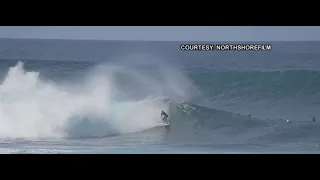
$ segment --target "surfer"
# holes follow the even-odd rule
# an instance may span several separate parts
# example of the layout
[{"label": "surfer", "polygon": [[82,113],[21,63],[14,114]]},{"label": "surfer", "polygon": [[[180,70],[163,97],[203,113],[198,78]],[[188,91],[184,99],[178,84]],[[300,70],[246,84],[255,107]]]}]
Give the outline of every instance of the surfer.
[{"label": "surfer", "polygon": [[168,124],[168,119],[167,121],[168,117],[168,114],[166,113],[162,110],[161,115],[162,120],[166,123]]},{"label": "surfer", "polygon": [[314,116],[312,119],[313,123],[314,122],[316,121]]}]

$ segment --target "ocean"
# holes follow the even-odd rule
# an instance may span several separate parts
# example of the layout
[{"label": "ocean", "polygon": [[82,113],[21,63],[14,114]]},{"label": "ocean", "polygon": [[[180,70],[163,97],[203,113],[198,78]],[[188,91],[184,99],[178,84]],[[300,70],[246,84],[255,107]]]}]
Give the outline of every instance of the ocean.
[{"label": "ocean", "polygon": [[[250,153],[318,153],[320,149],[320,42],[162,42],[71,40],[0,39],[0,153],[10,154],[33,153],[110,154],[132,153],[137,154],[176,154],[207,153],[211,154]],[[180,44],[240,44],[272,44],[272,51],[180,51]],[[169,114],[170,128],[164,126],[160,114],[162,110]]]}]

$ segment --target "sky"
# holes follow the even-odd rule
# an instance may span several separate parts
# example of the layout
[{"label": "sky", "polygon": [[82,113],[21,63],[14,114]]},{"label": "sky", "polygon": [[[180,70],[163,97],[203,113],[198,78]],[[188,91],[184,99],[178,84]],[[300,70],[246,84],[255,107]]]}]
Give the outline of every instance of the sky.
[{"label": "sky", "polygon": [[225,27],[221,26],[164,26],[102,26],[40,26],[0,26],[0,38],[21,38],[44,39],[84,39],[107,40],[131,40],[164,41],[316,41],[320,40],[320,27],[314,26],[308,27],[300,26],[296,27],[284,26],[258,26],[254,27],[246,26],[229,26]]}]

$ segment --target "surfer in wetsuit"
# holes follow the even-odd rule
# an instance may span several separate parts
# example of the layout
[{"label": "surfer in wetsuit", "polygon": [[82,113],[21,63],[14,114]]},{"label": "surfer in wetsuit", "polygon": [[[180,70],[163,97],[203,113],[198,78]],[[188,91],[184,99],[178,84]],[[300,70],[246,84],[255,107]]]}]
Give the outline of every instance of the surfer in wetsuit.
[{"label": "surfer in wetsuit", "polygon": [[169,123],[167,121],[168,115],[169,114],[165,113],[162,109],[161,116],[162,120],[166,123]]}]

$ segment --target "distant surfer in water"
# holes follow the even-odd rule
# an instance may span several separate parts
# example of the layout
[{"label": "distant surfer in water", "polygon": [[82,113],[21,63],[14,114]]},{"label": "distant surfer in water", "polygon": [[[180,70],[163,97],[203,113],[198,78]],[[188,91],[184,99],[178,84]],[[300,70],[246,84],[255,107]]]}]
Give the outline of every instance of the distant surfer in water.
[{"label": "distant surfer in water", "polygon": [[162,110],[161,115],[162,120],[166,123],[168,124],[168,119],[167,121],[168,117],[168,114],[166,113]]}]

